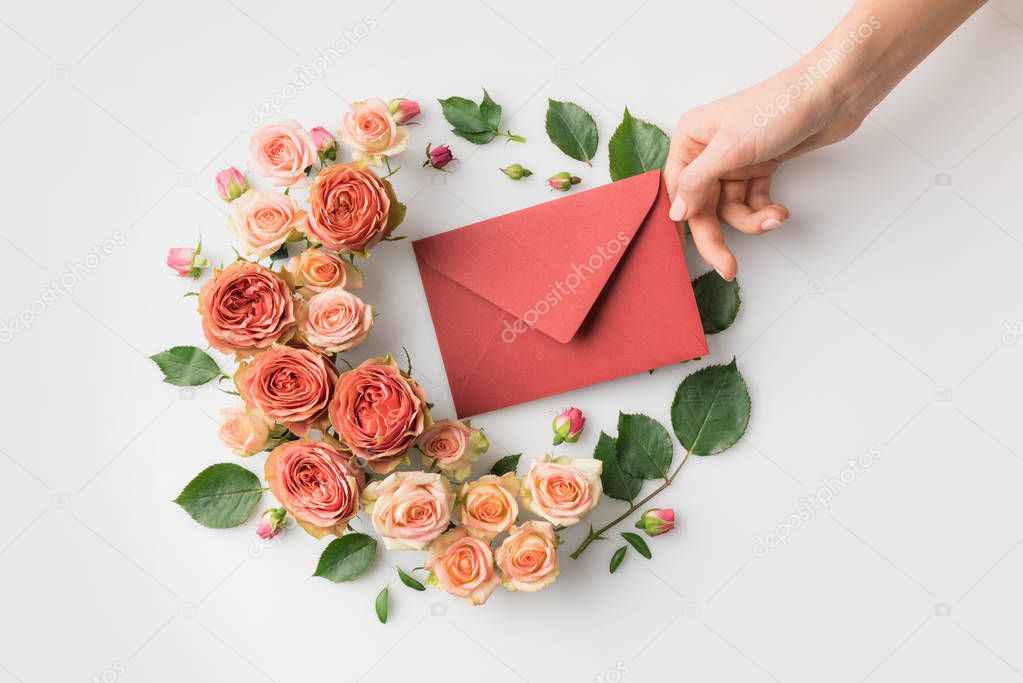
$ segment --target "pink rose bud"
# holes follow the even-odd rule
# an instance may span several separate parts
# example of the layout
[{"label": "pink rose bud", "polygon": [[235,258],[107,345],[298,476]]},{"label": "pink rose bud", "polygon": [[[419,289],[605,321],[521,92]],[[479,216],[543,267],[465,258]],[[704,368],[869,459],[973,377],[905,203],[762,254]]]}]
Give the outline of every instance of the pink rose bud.
[{"label": "pink rose bud", "polygon": [[570,190],[572,186],[580,183],[581,179],[566,172],[560,172],[550,177],[547,181],[549,189],[559,191],[566,191]]},{"label": "pink rose bud", "polygon": [[314,127],[310,132],[313,142],[316,147],[322,163],[324,158],[332,160],[335,160],[338,149],[336,138],[328,131],[322,127]]},{"label": "pink rose bud", "polygon": [[247,181],[243,173],[233,166],[219,172],[216,177],[216,187],[218,195],[225,201],[230,202],[239,197],[248,189]]},{"label": "pink rose bud", "polygon": [[644,512],[635,527],[644,530],[646,534],[652,537],[666,533],[675,528],[675,515],[673,509],[651,509]]},{"label": "pink rose bud", "polygon": [[185,277],[189,275],[192,269],[192,266],[195,255],[195,250],[191,248],[169,248],[166,262],[168,266],[177,272],[179,276]]},{"label": "pink rose bud", "polygon": [[554,439],[553,444],[558,445],[564,442],[573,443],[577,441],[583,430],[585,423],[585,419],[582,412],[577,408],[572,407],[565,410],[556,417],[553,423]]},{"label": "pink rose bud", "polygon": [[427,159],[422,166],[430,166],[436,169],[441,170],[451,162],[454,158],[450,149],[447,145],[442,145],[432,148],[429,143],[426,150]]},{"label": "pink rose bud", "polygon": [[398,98],[390,101],[388,105],[394,119],[397,124],[403,124],[407,123],[416,117],[421,113],[420,105],[415,101],[402,98]]},{"label": "pink rose bud", "polygon": [[278,535],[285,528],[287,517],[287,511],[283,508],[272,508],[265,511],[261,518],[256,532],[259,537],[264,540],[268,540]]}]

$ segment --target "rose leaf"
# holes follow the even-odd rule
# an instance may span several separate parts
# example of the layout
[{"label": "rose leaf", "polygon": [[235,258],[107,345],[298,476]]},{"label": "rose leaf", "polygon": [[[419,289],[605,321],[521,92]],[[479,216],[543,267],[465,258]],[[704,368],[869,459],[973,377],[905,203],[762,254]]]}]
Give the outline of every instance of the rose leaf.
[{"label": "rose leaf", "polygon": [[603,465],[601,476],[602,486],[604,493],[611,497],[619,500],[632,501],[642,488],[643,479],[632,475],[623,470],[617,456],[616,439],[601,431],[594,452],[594,458],[601,461]]},{"label": "rose leaf", "polygon": [[737,280],[725,281],[716,271],[712,270],[693,280],[692,284],[703,328],[705,334],[713,334],[723,331],[732,325],[735,320],[741,304],[739,293],[740,289]]},{"label": "rose leaf", "polygon": [[178,386],[196,386],[204,384],[222,375],[222,372],[213,359],[203,350],[193,346],[177,346],[156,354],[150,357],[163,373],[165,382]]},{"label": "rose leaf", "polygon": [[616,449],[616,456],[623,470],[632,476],[647,479],[667,478],[672,459],[673,449],[668,432],[661,424],[646,415],[619,413],[618,434]]},{"label": "rose leaf", "polygon": [[209,528],[226,528],[238,526],[247,520],[262,497],[262,488],[258,477],[247,469],[232,463],[219,463],[206,468],[190,482],[173,502],[181,506],[196,521]]},{"label": "rose leaf", "polygon": [[622,121],[609,141],[610,178],[615,181],[664,167],[669,147],[669,137],[656,125],[632,116],[626,107]]},{"label": "rose leaf", "polygon": [[592,116],[577,104],[549,99],[546,121],[546,131],[551,141],[563,152],[570,157],[589,164],[596,153],[598,142],[598,134],[596,124]]},{"label": "rose leaf", "polygon": [[738,370],[734,357],[730,364],[708,366],[688,376],[678,387],[671,409],[671,419],[674,431],[681,445],[695,455],[713,455],[728,449],[740,439],[746,430],[750,418],[751,404],[747,386]]},{"label": "rose leaf", "polygon": [[351,581],[359,577],[372,565],[376,555],[377,541],[368,535],[360,533],[350,533],[334,540],[325,548],[319,559],[314,575],[335,582],[344,582]]},{"label": "rose leaf", "polygon": [[514,454],[512,455],[504,456],[494,463],[490,471],[490,474],[500,476],[506,473],[510,472],[514,473],[517,469],[518,464],[521,454]]}]

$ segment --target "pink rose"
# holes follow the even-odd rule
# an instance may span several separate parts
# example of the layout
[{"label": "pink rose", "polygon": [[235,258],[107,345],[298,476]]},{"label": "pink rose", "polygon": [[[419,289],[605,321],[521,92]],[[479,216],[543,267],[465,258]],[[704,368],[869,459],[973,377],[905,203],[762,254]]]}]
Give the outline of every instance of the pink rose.
[{"label": "pink rose", "polygon": [[408,462],[407,452],[431,422],[424,391],[420,385],[400,370],[393,358],[389,355],[384,358],[370,358],[354,369],[342,373],[337,382],[329,409],[330,421],[346,449],[366,460],[370,468],[379,473],[388,472],[402,462]]},{"label": "pink rose", "polygon": [[554,420],[552,426],[554,434],[553,445],[558,445],[564,442],[573,443],[577,442],[584,428],[585,423],[585,419],[582,412],[577,408],[572,407],[562,411]]},{"label": "pink rose", "polygon": [[216,176],[216,187],[218,195],[222,199],[227,202],[231,202],[241,196],[248,188],[247,181],[243,173],[233,166],[218,172]]},{"label": "pink rose", "polygon": [[399,154],[405,150],[409,135],[406,129],[397,125],[386,102],[376,98],[353,103],[351,109],[344,116],[338,132],[338,139],[353,146],[353,159],[380,167],[384,156],[390,157]]},{"label": "pink rose", "polygon": [[249,355],[288,338],[294,329],[296,321],[293,294],[289,286],[281,276],[258,264],[239,260],[212,275],[200,288],[198,303],[204,335],[212,347],[222,352]]},{"label": "pink rose", "polygon": [[492,474],[485,475],[474,481],[463,484],[456,497],[456,516],[470,535],[489,541],[512,526],[517,518],[519,510],[516,500],[520,486],[514,473],[510,472],[500,476]]},{"label": "pink rose", "polygon": [[263,540],[269,540],[277,536],[284,530],[287,520],[287,511],[283,508],[272,508],[265,511],[261,516],[256,532],[258,537]]},{"label": "pink rose", "polygon": [[364,255],[374,246],[391,233],[404,218],[405,206],[399,203],[389,182],[357,164],[338,164],[322,169],[317,175],[309,194],[309,219],[304,231],[311,242],[318,243],[330,250]]},{"label": "pink rose", "polygon": [[171,248],[168,252],[166,263],[169,267],[176,271],[178,275],[184,277],[192,274],[193,262],[196,254],[195,249],[189,248]]},{"label": "pink rose", "polygon": [[496,552],[496,562],[502,573],[501,583],[509,590],[532,592],[538,591],[553,582],[559,573],[559,563],[556,550],[558,541],[552,523],[537,521],[529,521],[520,526],[513,526],[509,535],[503,542]]},{"label": "pink rose", "polygon": [[221,425],[219,429],[219,436],[222,442],[238,456],[250,456],[267,448],[273,423],[254,410],[249,409],[247,405],[243,403],[231,407],[222,409],[220,413],[221,419]]},{"label": "pink rose", "polygon": [[298,335],[307,345],[326,354],[334,354],[349,350],[363,341],[369,334],[374,322],[373,309],[355,295],[340,288],[336,288],[313,295],[300,312]]},{"label": "pink rose", "polygon": [[423,464],[428,468],[436,463],[438,468],[448,473],[454,478],[460,480],[467,478],[471,473],[472,464],[488,449],[489,444],[481,430],[473,429],[468,424],[456,420],[446,419],[434,423],[422,433],[418,441],[418,446],[423,454]]},{"label": "pink rose", "polygon": [[300,210],[294,200],[289,196],[279,192],[265,192],[250,190],[230,204],[227,222],[228,229],[241,241],[244,253],[263,257],[271,255],[292,236],[300,225],[304,225],[306,214]]},{"label": "pink rose", "polygon": [[299,436],[306,436],[310,429],[319,426],[324,417],[330,397],[331,388],[337,376],[337,370],[320,354],[308,349],[285,346],[276,346],[258,355],[250,361],[241,363],[235,376],[235,382],[243,400],[257,408],[269,419],[281,424]]},{"label": "pink rose", "polygon": [[397,124],[406,124],[418,116],[421,112],[420,106],[417,101],[403,98],[397,98],[388,102],[388,107],[394,119]]},{"label": "pink rose", "polygon": [[523,504],[530,511],[556,525],[568,526],[576,523],[598,504],[602,488],[601,480],[602,462],[595,459],[569,459],[564,457],[553,459],[549,453],[544,460],[535,461],[531,464],[528,474],[523,478],[521,496]]},{"label": "pink rose", "polygon": [[465,599],[474,605],[484,604],[500,582],[494,567],[494,557],[489,545],[482,540],[468,536],[464,527],[458,527],[439,537],[430,544],[424,568],[432,573],[426,581],[439,586],[451,595]]},{"label": "pink rose", "polygon": [[434,147],[428,144],[426,152],[426,160],[423,164],[424,167],[429,166],[436,169],[441,170],[451,162],[454,158],[452,153],[449,147],[445,145]]},{"label": "pink rose", "polygon": [[335,160],[338,147],[336,138],[323,127],[315,127],[310,131],[311,137],[320,157],[321,162],[325,159]]},{"label": "pink rose", "polygon": [[342,536],[347,524],[358,512],[360,495],[365,483],[365,474],[351,460],[326,443],[300,440],[282,443],[268,456],[265,466],[265,477],[274,496],[305,530],[318,539],[327,535]]},{"label": "pink rose", "polygon": [[395,472],[381,481],[372,482],[364,490],[361,503],[371,517],[373,527],[382,538],[387,549],[422,549],[445,530],[449,524],[454,497],[447,480],[438,473],[412,472]]},{"label": "pink rose", "polygon": [[348,290],[363,288],[363,277],[360,271],[334,254],[316,249],[307,249],[297,256],[290,258],[285,267],[294,278],[297,286],[315,292],[321,292],[338,287]]},{"label": "pink rose", "polygon": [[642,529],[649,536],[654,537],[669,532],[675,528],[675,514],[673,509],[649,509],[644,512],[636,524],[636,528]]},{"label": "pink rose", "polygon": [[303,187],[307,184],[306,169],[314,165],[317,159],[317,150],[310,134],[295,121],[290,119],[284,119],[275,123],[266,125],[254,132],[250,139],[249,151],[252,165],[257,169],[275,186],[292,186]]}]

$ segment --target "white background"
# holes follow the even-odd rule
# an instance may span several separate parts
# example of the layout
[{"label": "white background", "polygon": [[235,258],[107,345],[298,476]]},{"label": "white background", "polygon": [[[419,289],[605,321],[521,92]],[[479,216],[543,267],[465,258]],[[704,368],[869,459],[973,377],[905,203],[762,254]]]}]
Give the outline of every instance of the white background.
[{"label": "white background", "polygon": [[[226,531],[204,530],[170,501],[203,466],[235,459],[216,440],[216,413],[233,399],[209,387],[186,393],[163,383],[147,355],[179,343],[202,343],[194,302],[162,263],[168,246],[189,246],[201,230],[212,259],[231,259],[221,203],[212,189],[216,170],[245,160],[252,106],[270,100],[326,47],[356,34],[346,52],[284,106],[284,115],[333,129],[352,99],[404,95],[424,102],[424,114],[394,184],[410,211],[400,233],[417,238],[549,199],[541,181],[555,171],[572,170],[590,187],[607,182],[606,141],[625,108],[668,129],[683,111],[768,76],[811,48],[846,10],[843,1],[562,3],[414,2],[368,3],[112,0],[101,3],[4,3],[0,15],[0,136],[5,270],[0,319],[30,318],[31,330],[3,337],[4,425],[0,465],[6,500],[0,530],[0,682],[397,680],[578,681],[788,681],[1017,680],[1022,677],[1023,454],[1019,384],[1023,347],[1006,329],[1023,323],[1019,160],[1023,145],[1023,9],[1011,0],[985,6],[842,144],[786,165],[776,180],[776,197],[792,208],[791,222],[767,238],[727,236],[740,261],[743,306],[734,328],[710,339],[711,357],[483,416],[493,446],[483,463],[522,450],[526,461],[547,451],[553,412],[571,403],[589,417],[584,439],[558,453],[588,457],[601,428],[613,432],[618,409],[662,418],[681,377],[703,364],[737,358],[753,397],[753,416],[746,439],[722,456],[693,460],[659,503],[676,508],[681,528],[652,542],[652,562],[631,554],[614,577],[606,569],[615,541],[595,544],[578,562],[567,559],[554,587],[533,596],[500,591],[482,608],[402,587],[389,564],[418,565],[420,554],[389,553],[358,583],[339,586],[311,576],[321,545],[294,527],[267,549],[253,545],[253,524]],[[407,346],[441,416],[450,415],[442,367],[408,240],[380,246],[367,267],[366,297],[381,314],[365,355]],[[530,141],[477,148],[449,134],[434,98],[478,95],[483,84],[505,108],[505,123]],[[592,170],[563,156],[545,139],[543,121],[547,96],[583,104],[598,120],[602,146]],[[883,455],[766,557],[754,556],[755,538],[786,524],[801,502],[872,445]],[[77,275],[71,292],[42,303],[44,287],[120,235],[124,243]],[[425,143],[451,142],[459,160],[445,176],[418,167]],[[391,622],[376,623],[372,599],[386,582],[392,587]],[[516,185],[495,170],[516,161],[537,175]],[[592,515],[597,524],[618,514],[621,504],[608,500]],[[242,463],[260,473],[264,455]],[[583,529],[564,533],[571,550]],[[694,276],[707,268],[690,253]]]}]

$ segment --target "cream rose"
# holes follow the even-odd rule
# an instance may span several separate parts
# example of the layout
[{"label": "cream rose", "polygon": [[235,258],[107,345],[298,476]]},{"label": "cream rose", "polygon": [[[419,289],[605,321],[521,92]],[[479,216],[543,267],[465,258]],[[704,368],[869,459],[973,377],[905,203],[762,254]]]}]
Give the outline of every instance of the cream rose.
[{"label": "cream rose", "polygon": [[470,423],[449,419],[434,422],[420,437],[417,444],[423,455],[423,463],[429,469],[435,462],[438,468],[448,473],[457,480],[463,480],[471,474],[472,465],[490,446],[481,430],[471,428]]},{"label": "cream rose", "polygon": [[382,165],[382,158],[398,155],[405,150],[409,136],[408,131],[397,124],[387,103],[377,98],[372,98],[352,104],[352,109],[345,114],[337,136],[354,149],[353,158],[378,167]]},{"label": "cream rose", "polygon": [[568,526],[576,523],[598,504],[602,488],[601,480],[602,462],[595,459],[569,459],[565,457],[555,459],[549,453],[543,460],[535,461],[531,464],[529,471],[522,481],[521,500],[527,509],[555,525]]},{"label": "cream rose", "polygon": [[516,498],[519,492],[520,484],[514,473],[500,475],[488,474],[474,481],[464,483],[457,494],[455,513],[460,522],[472,536],[489,541],[512,526],[517,518],[519,510]]},{"label": "cream rose", "polygon": [[270,439],[270,432],[273,427],[273,423],[265,418],[261,413],[249,407],[244,403],[220,410],[221,424],[219,431],[219,436],[222,442],[237,455],[243,457],[250,456],[268,447]]},{"label": "cream rose", "polygon": [[262,192],[254,190],[249,190],[230,204],[227,222],[228,229],[241,241],[244,253],[265,257],[272,254],[291,237],[306,220],[306,213],[298,209],[294,200],[289,196],[279,192]]},{"label": "cream rose", "polygon": [[317,249],[311,248],[289,259],[286,264],[286,269],[293,276],[296,286],[314,293],[321,292],[338,287],[348,290],[359,289],[363,286],[363,273],[334,254]]},{"label": "cream rose", "polygon": [[474,605],[484,604],[500,582],[495,570],[494,557],[490,547],[486,542],[468,535],[465,527],[458,527],[439,537],[429,545],[427,559],[423,567],[432,573],[426,582],[437,585],[450,594],[465,599]]},{"label": "cream rose", "polygon": [[326,354],[333,354],[349,350],[367,338],[374,323],[374,310],[355,295],[340,288],[336,288],[315,294],[300,310],[298,334],[306,344]]},{"label": "cream rose", "polygon": [[536,592],[554,581],[560,571],[557,550],[558,540],[552,523],[540,521],[528,521],[522,525],[511,527],[510,535],[506,538],[498,549],[495,556],[496,562],[502,573],[501,582],[507,589],[514,591]]},{"label": "cream rose", "polygon": [[454,496],[446,479],[438,473],[412,472],[395,472],[384,479],[368,485],[362,495],[362,505],[370,515],[374,528],[381,537],[388,549],[423,549],[446,529],[450,521]]},{"label": "cream rose", "polygon": [[316,147],[310,134],[295,121],[290,119],[284,119],[272,124],[265,125],[253,133],[250,139],[250,163],[275,186],[282,187],[286,186],[303,187],[307,185],[306,169],[312,166],[318,159]]}]

